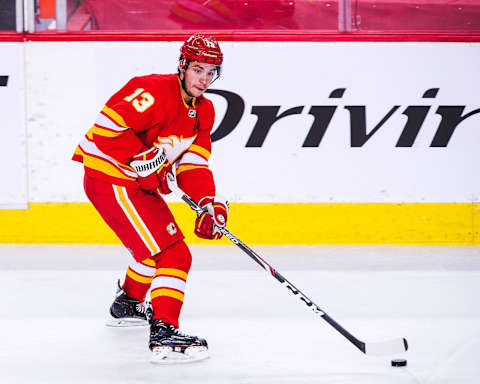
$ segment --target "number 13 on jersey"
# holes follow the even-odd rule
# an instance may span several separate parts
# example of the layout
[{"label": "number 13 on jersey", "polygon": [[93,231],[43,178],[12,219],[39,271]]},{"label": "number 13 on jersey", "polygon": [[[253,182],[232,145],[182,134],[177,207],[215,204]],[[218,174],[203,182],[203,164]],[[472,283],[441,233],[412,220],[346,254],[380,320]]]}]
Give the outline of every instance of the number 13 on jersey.
[{"label": "number 13 on jersey", "polygon": [[138,112],[142,113],[154,104],[155,100],[153,96],[149,92],[145,92],[144,88],[137,88],[132,94],[124,98],[124,101],[131,102],[133,106]]}]

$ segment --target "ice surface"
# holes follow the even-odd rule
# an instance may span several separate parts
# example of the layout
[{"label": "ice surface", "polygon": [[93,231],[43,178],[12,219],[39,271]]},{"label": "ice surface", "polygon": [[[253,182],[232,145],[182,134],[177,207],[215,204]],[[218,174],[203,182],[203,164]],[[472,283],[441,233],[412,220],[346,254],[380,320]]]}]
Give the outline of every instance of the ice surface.
[{"label": "ice surface", "polygon": [[[149,363],[146,328],[111,329],[104,325],[108,308],[113,298],[116,278],[123,276],[128,254],[119,246],[19,245],[0,245],[0,287],[2,294],[0,309],[0,381],[4,383],[222,383],[261,384],[294,383],[331,384],[480,383],[479,355],[480,351],[480,247],[338,246],[311,247],[285,246],[253,247],[256,251],[339,323],[363,341],[381,341],[397,337],[406,337],[411,348],[407,353],[390,357],[368,357],[361,353],[324,321],[308,309],[234,246],[191,246],[194,258],[181,319],[181,329],[207,338],[212,358],[196,364],[176,366],[156,366]],[[402,356],[409,361],[406,368],[390,368],[390,359]]]}]

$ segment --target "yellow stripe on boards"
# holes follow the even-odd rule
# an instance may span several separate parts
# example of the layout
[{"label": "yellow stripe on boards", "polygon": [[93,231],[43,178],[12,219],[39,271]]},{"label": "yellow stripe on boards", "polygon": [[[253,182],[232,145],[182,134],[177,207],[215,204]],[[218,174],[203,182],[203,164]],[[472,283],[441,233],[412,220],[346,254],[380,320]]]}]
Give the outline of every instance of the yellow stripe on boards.
[{"label": "yellow stripe on boards", "polygon": [[152,282],[153,278],[154,277],[148,277],[140,275],[134,271],[129,267],[127,270],[127,275],[133,279],[134,280],[138,282],[146,284],[150,284]]},{"label": "yellow stripe on boards", "polygon": [[[480,244],[480,203],[408,203],[404,204],[386,203],[333,203],[329,204],[303,203],[231,203],[227,227],[247,245],[264,244],[444,244],[467,245]],[[115,235],[105,223],[90,203],[29,203],[29,210],[0,210],[0,243],[42,243],[121,244]],[[193,234],[195,214],[184,202],[169,204],[181,229],[185,235],[187,244],[232,244],[228,239],[213,241],[199,239]]]},{"label": "yellow stripe on boards", "polygon": [[151,292],[151,300],[155,299],[157,297],[162,296],[166,296],[174,298],[183,302],[184,298],[184,294],[175,290],[173,290],[166,288],[158,288],[160,289],[156,289]]},{"label": "yellow stripe on boards", "polygon": [[159,247],[141,218],[138,214],[128,198],[125,187],[113,186],[119,199],[120,199],[120,204],[122,208],[137,232],[143,240],[145,244],[150,251],[153,256],[161,251]]}]

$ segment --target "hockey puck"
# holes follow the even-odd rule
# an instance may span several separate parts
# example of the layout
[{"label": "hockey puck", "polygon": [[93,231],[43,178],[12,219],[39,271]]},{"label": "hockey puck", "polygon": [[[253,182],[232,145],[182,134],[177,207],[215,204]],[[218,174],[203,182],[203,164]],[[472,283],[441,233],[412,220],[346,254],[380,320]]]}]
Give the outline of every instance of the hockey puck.
[{"label": "hockey puck", "polygon": [[391,366],[394,367],[405,367],[407,364],[407,360],[405,359],[395,359],[391,360]]}]

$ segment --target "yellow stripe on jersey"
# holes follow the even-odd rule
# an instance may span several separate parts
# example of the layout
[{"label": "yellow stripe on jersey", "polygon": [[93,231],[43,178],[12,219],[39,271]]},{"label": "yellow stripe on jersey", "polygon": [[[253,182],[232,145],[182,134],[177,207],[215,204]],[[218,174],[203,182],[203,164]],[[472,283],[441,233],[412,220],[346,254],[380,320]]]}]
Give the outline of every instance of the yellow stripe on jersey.
[{"label": "yellow stripe on jersey", "polygon": [[129,128],[121,115],[120,115],[115,111],[107,106],[103,106],[105,107],[101,111],[105,114],[115,122],[116,124],[125,128]]},{"label": "yellow stripe on jersey", "polygon": [[126,131],[123,131],[117,132],[102,128],[98,127],[94,125],[88,132],[87,135],[88,138],[88,133],[89,133],[105,137],[109,137],[109,138],[118,136],[125,132]]},{"label": "yellow stripe on jersey", "polygon": [[154,277],[161,276],[169,276],[178,277],[186,281],[188,274],[185,272],[181,270],[173,268],[158,268],[156,272],[154,276]]},{"label": "yellow stripe on jersey", "polygon": [[176,173],[177,177],[180,173],[190,170],[199,169],[203,168],[208,170],[209,169],[207,165],[195,165],[187,164],[185,165],[181,165],[177,168]]},{"label": "yellow stripe on jersey", "polygon": [[184,294],[178,291],[172,289],[164,288],[158,288],[160,289],[152,290],[151,295],[151,300],[152,300],[160,296],[166,296],[174,298],[182,302],[183,302],[184,298]]},{"label": "yellow stripe on jersey", "polygon": [[188,149],[187,151],[189,152],[193,152],[203,157],[207,160],[208,160],[210,156],[210,152],[206,149],[202,147],[195,144],[192,144]]},{"label": "yellow stripe on jersey", "polygon": [[135,181],[136,178],[130,177],[125,174],[118,168],[112,164],[108,161],[97,157],[92,156],[82,151],[81,154],[83,157],[83,162],[85,167],[102,172],[110,176],[122,179]]},{"label": "yellow stripe on jersey", "polygon": [[182,96],[182,100],[185,107],[186,108],[188,109],[193,108],[195,107],[195,103],[196,99],[195,96],[192,100],[192,104],[191,106],[185,102],[185,101]]},{"label": "yellow stripe on jersey", "polygon": [[83,157],[85,154],[80,147],[81,146],[77,146],[75,150],[74,155],[78,155]]},{"label": "yellow stripe on jersey", "polygon": [[[124,164],[112,158],[112,159],[119,167],[120,168],[125,168],[130,171],[136,173],[136,172],[132,167],[127,164]],[[136,180],[136,177],[135,178]]]},{"label": "yellow stripe on jersey", "polygon": [[91,141],[93,141],[93,133],[95,126],[92,126],[88,131],[86,134],[86,137]]},{"label": "yellow stripe on jersey", "polygon": [[142,276],[134,271],[129,267],[128,266],[127,272],[126,274],[131,278],[136,281],[142,283],[146,284],[150,284],[152,282],[153,278],[153,277]]},{"label": "yellow stripe on jersey", "polygon": [[115,193],[117,197],[117,201],[123,210],[132,225],[143,241],[145,245],[149,250],[152,255],[156,255],[160,252],[160,248],[153,237],[131,202],[128,197],[125,187],[113,185]]},{"label": "yellow stripe on jersey", "polygon": [[156,265],[155,261],[149,258],[146,259],[141,261],[140,263],[150,267],[156,267]]}]

